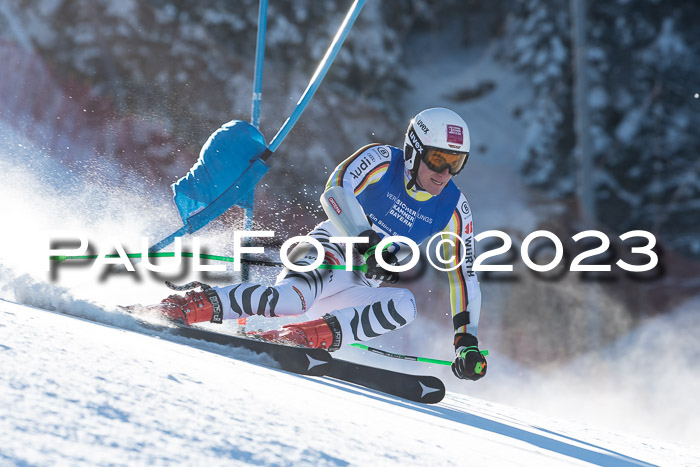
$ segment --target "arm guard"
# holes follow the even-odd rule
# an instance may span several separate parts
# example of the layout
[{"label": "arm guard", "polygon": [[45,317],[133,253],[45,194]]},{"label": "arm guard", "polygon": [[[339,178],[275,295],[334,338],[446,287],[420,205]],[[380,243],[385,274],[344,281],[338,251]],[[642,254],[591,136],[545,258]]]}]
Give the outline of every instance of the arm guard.
[{"label": "arm guard", "polygon": [[363,209],[357,199],[341,186],[332,186],[324,192],[321,198],[321,203],[324,210],[329,219],[336,228],[345,236],[356,237],[361,233],[371,228],[370,224]]}]

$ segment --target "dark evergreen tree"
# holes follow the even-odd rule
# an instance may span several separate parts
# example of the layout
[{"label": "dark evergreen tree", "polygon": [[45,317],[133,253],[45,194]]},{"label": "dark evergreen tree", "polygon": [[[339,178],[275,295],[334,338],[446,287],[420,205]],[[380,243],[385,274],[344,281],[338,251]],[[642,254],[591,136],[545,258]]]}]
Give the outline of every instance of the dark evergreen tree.
[{"label": "dark evergreen tree", "polygon": [[[588,130],[595,163],[596,206],[599,220],[613,231],[623,232],[635,229],[651,230],[679,251],[700,257],[700,240],[697,235],[700,224],[700,133],[694,130],[700,123],[699,101],[694,98],[700,73],[700,34],[692,21],[700,12],[700,6],[688,1],[636,2],[618,0],[609,2],[589,2],[586,59],[589,84],[587,100],[592,125]],[[534,90],[532,107],[523,114],[531,129],[522,153],[522,171],[529,183],[556,197],[575,194],[578,168],[574,158],[575,139],[573,114],[570,3],[554,0],[530,0],[519,4],[514,10],[500,54],[533,80]]]},{"label": "dark evergreen tree", "polygon": [[637,229],[650,230],[660,235],[680,251],[700,257],[700,135],[700,102],[694,98],[700,73],[700,32],[692,19],[700,15],[700,5],[689,1],[634,2],[592,2],[590,11],[592,27],[590,40],[593,45],[589,57],[593,70],[591,77],[594,91],[600,94],[602,102],[593,115],[593,136],[598,139],[595,152],[599,172],[598,201],[600,220],[622,231]]},{"label": "dark evergreen tree", "polygon": [[556,197],[572,195],[575,191],[575,178],[576,164],[573,155],[575,144],[574,132],[571,52],[570,17],[566,8],[567,2],[547,0],[529,0],[517,4],[513,9],[500,50],[501,57],[513,62],[516,68],[531,78],[534,90],[532,105],[523,111],[523,117],[529,126],[528,135],[520,153],[521,171],[530,185],[537,187]]}]

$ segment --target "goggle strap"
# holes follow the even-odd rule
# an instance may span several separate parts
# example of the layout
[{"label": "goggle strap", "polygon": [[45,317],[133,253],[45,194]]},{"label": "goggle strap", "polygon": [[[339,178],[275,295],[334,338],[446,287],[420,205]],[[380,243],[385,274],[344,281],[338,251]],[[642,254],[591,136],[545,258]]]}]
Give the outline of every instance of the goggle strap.
[{"label": "goggle strap", "polygon": [[408,138],[417,154],[418,157],[422,159],[423,155],[425,151],[425,147],[415,131],[411,125],[408,132]]}]

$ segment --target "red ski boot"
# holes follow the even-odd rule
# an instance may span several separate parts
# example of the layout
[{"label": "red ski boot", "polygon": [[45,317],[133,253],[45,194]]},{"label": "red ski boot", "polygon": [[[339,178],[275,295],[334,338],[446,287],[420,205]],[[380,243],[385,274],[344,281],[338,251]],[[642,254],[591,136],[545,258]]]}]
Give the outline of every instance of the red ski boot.
[{"label": "red ski boot", "polygon": [[152,307],[159,312],[172,321],[179,322],[187,326],[195,323],[204,322],[222,323],[223,313],[221,302],[215,291],[208,287],[202,287],[203,289],[200,293],[193,290],[187,292],[184,297],[179,295],[172,295],[161,301],[161,303]]},{"label": "red ski boot", "polygon": [[341,329],[337,318],[331,315],[327,314],[321,318],[311,321],[286,325],[279,330],[273,330],[257,333],[249,333],[270,341],[293,344],[294,345],[312,348],[321,348],[330,351],[336,350],[340,348],[342,337]]}]

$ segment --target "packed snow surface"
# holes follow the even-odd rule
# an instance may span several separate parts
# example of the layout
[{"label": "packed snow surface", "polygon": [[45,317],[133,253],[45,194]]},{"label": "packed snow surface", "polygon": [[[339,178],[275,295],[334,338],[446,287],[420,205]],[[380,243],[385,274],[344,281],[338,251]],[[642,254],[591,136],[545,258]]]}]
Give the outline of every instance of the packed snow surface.
[{"label": "packed snow surface", "polygon": [[22,465],[170,464],[197,465],[245,464],[280,465],[553,465],[588,463],[606,465],[697,465],[700,461],[700,451],[672,444],[597,430],[581,424],[559,420],[449,392],[442,403],[432,406],[414,403],[327,378],[302,377],[257,364],[258,357],[242,355],[229,356],[220,348],[200,348],[188,341],[172,341],[0,299],[0,440],[0,463]]}]

